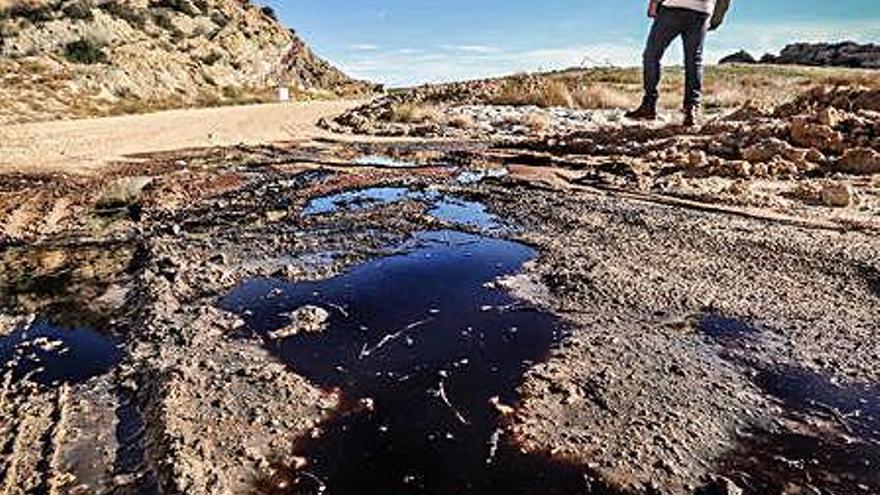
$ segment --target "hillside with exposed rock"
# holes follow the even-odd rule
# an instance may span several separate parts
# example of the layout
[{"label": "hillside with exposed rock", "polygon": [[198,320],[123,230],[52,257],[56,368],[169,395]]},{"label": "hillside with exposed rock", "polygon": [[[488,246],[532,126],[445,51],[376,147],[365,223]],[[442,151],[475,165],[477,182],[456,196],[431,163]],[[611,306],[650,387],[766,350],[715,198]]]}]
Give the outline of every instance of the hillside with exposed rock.
[{"label": "hillside with exposed rock", "polygon": [[850,41],[835,43],[796,43],[788,45],[778,55],[766,54],[758,60],[746,51],[738,52],[721,59],[719,63],[743,63],[747,64],[756,63],[783,65],[794,65],[875,69],[880,69],[880,45],[872,44],[861,44]]},{"label": "hillside with exposed rock", "polygon": [[137,112],[187,106],[203,106],[261,101],[270,98],[276,85],[291,86],[296,97],[309,98],[355,94],[372,91],[375,87],[353,80],[319,57],[292,31],[281,25],[270,8],[260,7],[245,0],[0,0],[0,123]]}]

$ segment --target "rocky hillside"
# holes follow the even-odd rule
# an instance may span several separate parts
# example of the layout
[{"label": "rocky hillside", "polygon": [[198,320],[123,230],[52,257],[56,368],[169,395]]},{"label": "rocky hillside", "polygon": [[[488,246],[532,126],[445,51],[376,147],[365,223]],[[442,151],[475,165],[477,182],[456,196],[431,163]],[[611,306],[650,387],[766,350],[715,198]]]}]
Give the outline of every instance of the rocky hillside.
[{"label": "rocky hillside", "polygon": [[303,41],[277,21],[273,10],[242,0],[0,0],[0,123],[131,112],[194,105],[228,104],[267,99],[277,85],[289,85],[299,97],[315,97],[332,93],[345,95],[373,90],[369,85],[353,80],[312,53]]},{"label": "rocky hillside", "polygon": [[759,60],[747,52],[741,51],[724,58],[720,63],[757,63],[787,65],[796,65],[880,69],[880,45],[872,44],[859,44],[851,41],[838,43],[797,43],[786,46],[779,55],[766,54]]}]

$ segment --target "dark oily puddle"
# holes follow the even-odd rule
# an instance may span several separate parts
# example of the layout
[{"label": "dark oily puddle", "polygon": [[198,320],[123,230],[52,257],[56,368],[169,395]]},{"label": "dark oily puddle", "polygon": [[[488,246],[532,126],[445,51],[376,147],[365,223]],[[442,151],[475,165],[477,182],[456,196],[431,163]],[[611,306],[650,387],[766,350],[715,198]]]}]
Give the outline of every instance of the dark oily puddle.
[{"label": "dark oily puddle", "polygon": [[757,428],[743,435],[737,448],[722,460],[721,467],[723,473],[738,484],[747,494],[766,495],[793,493],[841,494],[880,493],[880,384],[844,383],[818,372],[794,365],[765,364],[742,350],[750,348],[745,343],[758,343],[764,328],[738,319],[714,314],[704,316],[698,326],[705,333],[733,350],[726,358],[748,369],[756,386],[780,405],[782,421],[774,426]]},{"label": "dark oily puddle", "polygon": [[13,383],[25,380],[47,386],[55,386],[61,383],[81,383],[93,377],[106,373],[123,358],[123,353],[119,346],[108,336],[88,328],[62,328],[54,325],[47,320],[40,320],[18,327],[0,337],[0,360],[4,367],[4,375],[8,375]]},{"label": "dark oily puddle", "polygon": [[0,314],[4,325],[0,330],[0,357],[5,375],[15,382],[24,380],[50,386],[62,383],[80,383],[108,371],[123,358],[121,343],[107,331],[121,313],[127,293],[126,282],[138,267],[144,255],[138,247],[129,245],[110,245],[106,246],[39,248],[24,250],[9,249],[0,252]]},{"label": "dark oily puddle", "polygon": [[502,222],[498,217],[489,212],[486,206],[478,202],[445,195],[432,191],[419,191],[403,187],[371,187],[324,196],[312,199],[301,212],[305,216],[334,213],[340,211],[360,210],[378,206],[391,204],[407,200],[424,202],[430,204],[428,214],[442,221],[485,230],[496,230],[502,228]]},{"label": "dark oily puddle", "polygon": [[[284,469],[262,489],[270,493],[438,493],[533,493],[565,494],[586,492],[584,470],[543,457],[522,455],[504,436],[503,420],[497,404],[513,404],[524,373],[533,363],[545,359],[553,346],[563,338],[562,323],[550,314],[522,307],[510,294],[486,285],[498,277],[513,274],[535,254],[525,245],[451,231],[421,233],[405,247],[404,254],[369,261],[334,279],[294,284],[272,279],[251,280],[236,288],[222,303],[225,308],[240,313],[295,372],[324,388],[341,390],[344,406],[319,429],[320,434],[301,440],[293,452],[306,463]],[[325,330],[275,339],[279,330],[291,325],[290,312],[308,306],[322,307],[328,316]]]}]

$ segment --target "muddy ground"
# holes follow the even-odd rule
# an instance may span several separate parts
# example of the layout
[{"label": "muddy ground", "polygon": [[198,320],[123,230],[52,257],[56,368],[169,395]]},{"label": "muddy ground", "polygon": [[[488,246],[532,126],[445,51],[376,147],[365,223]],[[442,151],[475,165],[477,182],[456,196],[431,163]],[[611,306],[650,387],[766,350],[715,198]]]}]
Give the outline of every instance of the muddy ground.
[{"label": "muddy ground", "polygon": [[[571,135],[377,146],[316,142],[290,147],[237,147],[137,157],[97,177],[2,176],[2,357],[5,363],[0,410],[0,493],[451,493],[880,494],[880,255],[878,229],[877,113],[865,107],[836,111],[830,95],[826,103],[769,115],[734,116],[693,133],[671,125],[577,132]],[[457,345],[449,348],[443,333],[455,325]],[[831,201],[836,186],[847,201]],[[431,288],[434,277],[452,289]]]}]

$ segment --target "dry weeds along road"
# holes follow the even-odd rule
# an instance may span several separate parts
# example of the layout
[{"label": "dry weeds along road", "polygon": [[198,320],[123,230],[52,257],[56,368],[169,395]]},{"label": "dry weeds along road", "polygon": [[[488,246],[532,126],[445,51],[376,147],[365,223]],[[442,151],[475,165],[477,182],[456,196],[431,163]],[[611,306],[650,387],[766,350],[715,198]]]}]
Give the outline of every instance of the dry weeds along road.
[{"label": "dry weeds along road", "polygon": [[[99,177],[6,176],[7,205],[26,190],[34,215],[6,207],[2,275],[4,380],[0,401],[1,493],[375,493],[381,490],[432,493],[872,493],[879,492],[880,433],[878,311],[880,307],[880,251],[876,234],[807,203],[779,214],[716,208],[632,188],[632,176],[606,167],[586,182],[575,167],[535,166],[535,154],[476,145],[406,145],[384,149],[318,143],[313,146],[234,148],[153,156],[146,165],[120,166]],[[303,325],[301,308],[312,306],[320,317]],[[51,215],[60,200],[75,214]],[[615,193],[608,182],[632,192]]]}]

